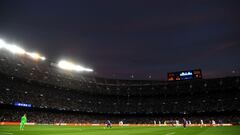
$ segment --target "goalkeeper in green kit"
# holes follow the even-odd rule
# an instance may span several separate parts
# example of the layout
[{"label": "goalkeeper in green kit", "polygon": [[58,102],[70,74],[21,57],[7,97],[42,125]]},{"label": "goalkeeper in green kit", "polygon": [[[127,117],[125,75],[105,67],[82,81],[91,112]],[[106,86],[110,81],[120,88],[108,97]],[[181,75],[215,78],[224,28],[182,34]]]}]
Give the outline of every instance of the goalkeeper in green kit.
[{"label": "goalkeeper in green kit", "polygon": [[27,118],[25,113],[21,118],[20,129],[20,130],[24,130],[24,127],[27,122]]}]

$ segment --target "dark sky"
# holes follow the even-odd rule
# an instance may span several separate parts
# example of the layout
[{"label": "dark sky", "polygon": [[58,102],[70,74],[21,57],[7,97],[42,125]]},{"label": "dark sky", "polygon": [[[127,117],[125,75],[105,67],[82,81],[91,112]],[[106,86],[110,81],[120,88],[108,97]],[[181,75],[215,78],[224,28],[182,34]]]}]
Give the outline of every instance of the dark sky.
[{"label": "dark sky", "polygon": [[147,79],[147,75],[151,75],[153,79],[166,79],[167,72],[190,69],[201,68],[205,78],[231,76],[234,72],[239,75],[240,69],[240,8],[238,0],[131,0],[64,0],[0,0],[0,37],[10,42],[15,42],[29,50],[39,51],[49,59],[56,61],[62,58],[66,58],[77,62],[87,66],[93,68],[98,76],[121,78],[129,78],[130,74],[135,74],[135,79]]}]

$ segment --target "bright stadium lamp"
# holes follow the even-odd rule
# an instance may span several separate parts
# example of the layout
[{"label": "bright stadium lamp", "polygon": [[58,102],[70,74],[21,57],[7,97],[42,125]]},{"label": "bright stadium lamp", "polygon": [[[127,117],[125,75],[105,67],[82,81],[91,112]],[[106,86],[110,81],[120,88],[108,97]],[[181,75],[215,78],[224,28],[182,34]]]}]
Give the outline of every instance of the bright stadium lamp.
[{"label": "bright stadium lamp", "polygon": [[81,67],[83,66],[76,65],[75,70],[80,72],[83,71],[92,72],[93,70],[92,69]]},{"label": "bright stadium lamp", "polygon": [[61,69],[72,70],[74,69],[74,65],[70,62],[64,61],[66,60],[62,60],[58,63],[58,67],[63,68]]},{"label": "bright stadium lamp", "polygon": [[26,51],[22,48],[18,46],[14,45],[8,45],[4,47],[9,51],[14,54],[24,54]]},{"label": "bright stadium lamp", "polygon": [[35,59],[39,59],[40,57],[41,56],[37,53],[33,52],[34,53],[25,53],[28,55],[32,58]]},{"label": "bright stadium lamp", "polygon": [[71,62],[63,60],[61,60],[60,62],[59,60],[58,67],[65,70],[75,71],[80,72],[85,72],[83,71],[88,72],[92,72],[93,70],[88,68],[82,67],[84,66],[77,65]]},{"label": "bright stadium lamp", "polygon": [[42,61],[46,60],[46,57],[42,56],[41,59]]},{"label": "bright stadium lamp", "polygon": [[24,54],[25,52],[26,51],[22,48],[18,46],[13,44],[9,44],[4,41],[5,40],[0,39],[0,49],[4,48],[5,49],[12,53],[17,54]]},{"label": "bright stadium lamp", "polygon": [[25,53],[32,58],[36,60],[40,60],[38,59],[43,60],[47,59],[46,58],[42,56],[38,53],[34,52],[30,53],[30,52]]},{"label": "bright stadium lamp", "polygon": [[39,53],[33,52],[28,52],[26,51],[22,48],[18,46],[13,44],[9,44],[4,41],[5,40],[0,39],[0,49],[4,49],[9,51],[10,52],[14,54],[18,54],[22,55],[25,54],[32,58],[32,59],[39,60],[39,59],[43,61],[47,59],[45,57],[40,55]]},{"label": "bright stadium lamp", "polygon": [[6,45],[5,40],[4,42],[1,38],[0,41],[0,49],[5,47]]},{"label": "bright stadium lamp", "polygon": [[82,71],[93,72],[93,69],[85,68],[81,66],[77,65],[76,67],[76,71],[80,71],[81,72]]}]

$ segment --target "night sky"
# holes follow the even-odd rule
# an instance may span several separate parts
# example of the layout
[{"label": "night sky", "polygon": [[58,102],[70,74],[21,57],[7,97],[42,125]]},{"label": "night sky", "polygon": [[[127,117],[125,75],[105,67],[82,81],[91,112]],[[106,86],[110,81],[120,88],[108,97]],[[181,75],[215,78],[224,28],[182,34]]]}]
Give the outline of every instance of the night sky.
[{"label": "night sky", "polygon": [[166,80],[167,72],[198,68],[202,69],[204,78],[222,77],[236,75],[240,75],[240,4],[239,0],[146,0],[74,0],[0,0],[0,38],[4,39],[9,42],[13,42],[18,44],[27,50],[38,51],[52,61],[57,61],[62,58],[66,58],[94,69],[97,76],[128,79],[132,73],[136,79],[148,79],[149,74],[154,79],[159,79]]}]

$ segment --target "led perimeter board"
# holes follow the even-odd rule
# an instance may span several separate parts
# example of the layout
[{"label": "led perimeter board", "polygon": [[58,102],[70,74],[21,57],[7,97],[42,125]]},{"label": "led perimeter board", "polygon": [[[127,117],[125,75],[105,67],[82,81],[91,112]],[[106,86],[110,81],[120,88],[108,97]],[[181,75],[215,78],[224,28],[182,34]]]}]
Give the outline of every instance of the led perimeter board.
[{"label": "led perimeter board", "polygon": [[194,70],[189,70],[185,71],[173,72],[168,73],[167,77],[168,81],[174,81],[187,80],[198,79],[202,79],[202,73],[200,69],[196,69]]}]

